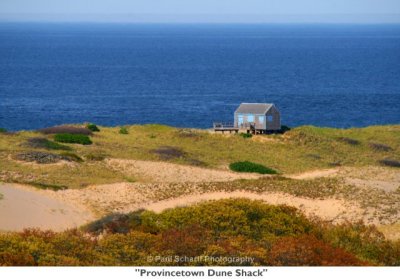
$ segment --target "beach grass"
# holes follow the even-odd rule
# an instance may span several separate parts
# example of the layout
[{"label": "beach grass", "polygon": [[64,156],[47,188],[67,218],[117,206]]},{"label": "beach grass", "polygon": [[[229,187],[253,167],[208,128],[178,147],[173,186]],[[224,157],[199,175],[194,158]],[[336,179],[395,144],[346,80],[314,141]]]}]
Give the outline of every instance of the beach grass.
[{"label": "beach grass", "polygon": [[[78,188],[93,184],[99,184],[125,181],[125,175],[116,170],[112,170],[101,160],[109,158],[161,161],[167,161],[179,164],[200,166],[217,169],[227,169],[230,164],[239,161],[248,161],[267,166],[281,174],[291,174],[325,168],[340,166],[381,166],[382,160],[400,160],[400,125],[376,126],[362,128],[340,129],[305,126],[294,128],[284,134],[266,135],[257,135],[247,139],[235,134],[217,134],[207,130],[193,129],[182,129],[156,124],[151,125],[142,125],[124,126],[130,134],[120,134],[120,127],[99,127],[100,131],[91,137],[92,145],[62,144],[69,147],[71,153],[85,160],[79,163],[49,165],[25,164],[11,159],[14,153],[33,150],[25,144],[31,138],[44,135],[33,131],[23,131],[12,133],[0,134],[0,181],[26,183],[32,182]],[[172,150],[170,156],[165,156],[156,150]],[[63,150],[50,150],[55,154],[61,154]],[[173,156],[175,151],[179,151],[179,156]],[[53,135],[45,135],[51,141]],[[386,148],[376,148],[377,144]]]}]

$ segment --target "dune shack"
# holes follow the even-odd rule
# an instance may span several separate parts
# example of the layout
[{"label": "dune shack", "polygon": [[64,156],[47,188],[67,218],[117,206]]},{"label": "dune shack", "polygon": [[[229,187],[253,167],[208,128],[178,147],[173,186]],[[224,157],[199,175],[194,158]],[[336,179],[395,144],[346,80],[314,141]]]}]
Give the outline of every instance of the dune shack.
[{"label": "dune shack", "polygon": [[280,113],[274,104],[264,103],[241,103],[234,113],[234,123],[228,123],[214,122],[214,131],[220,131],[223,133],[226,131],[231,133],[240,131],[243,132],[257,134],[262,134],[279,131],[281,128],[281,124]]}]

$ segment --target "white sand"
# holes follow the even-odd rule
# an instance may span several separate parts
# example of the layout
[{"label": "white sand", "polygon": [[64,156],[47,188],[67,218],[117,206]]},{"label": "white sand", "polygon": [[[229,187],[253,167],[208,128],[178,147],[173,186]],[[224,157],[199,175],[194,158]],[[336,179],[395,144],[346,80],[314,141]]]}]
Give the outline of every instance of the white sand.
[{"label": "white sand", "polygon": [[335,168],[331,169],[324,169],[306,172],[298,174],[290,175],[285,176],[292,179],[314,179],[324,177],[331,177],[338,173],[339,171],[339,169]]},{"label": "white sand", "polygon": [[45,229],[51,229],[57,231],[63,230],[81,225],[95,218],[89,211],[80,207],[73,206],[62,201],[43,195],[43,191],[32,189],[32,187],[27,187],[14,185],[0,184],[0,193],[4,196],[0,201],[0,231],[8,231],[21,230],[25,228],[34,227]]},{"label": "white sand", "polygon": [[166,162],[133,160],[117,159],[108,159],[106,162],[109,167],[135,177],[138,177],[142,180],[148,182],[174,183],[195,182],[206,182],[229,181],[240,179],[256,179],[267,175],[263,175],[252,173],[237,173],[226,170],[218,170],[199,167],[182,165]]}]

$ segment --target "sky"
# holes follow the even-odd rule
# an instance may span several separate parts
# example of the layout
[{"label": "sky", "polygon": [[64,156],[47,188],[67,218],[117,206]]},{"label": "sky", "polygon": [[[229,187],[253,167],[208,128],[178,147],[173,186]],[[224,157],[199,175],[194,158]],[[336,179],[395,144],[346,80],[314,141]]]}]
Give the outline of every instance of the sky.
[{"label": "sky", "polygon": [[0,0],[0,21],[50,21],[79,22],[83,21],[106,22],[137,22],[176,23],[182,22],[193,23],[201,22],[208,23],[400,23],[400,0],[90,0]]}]

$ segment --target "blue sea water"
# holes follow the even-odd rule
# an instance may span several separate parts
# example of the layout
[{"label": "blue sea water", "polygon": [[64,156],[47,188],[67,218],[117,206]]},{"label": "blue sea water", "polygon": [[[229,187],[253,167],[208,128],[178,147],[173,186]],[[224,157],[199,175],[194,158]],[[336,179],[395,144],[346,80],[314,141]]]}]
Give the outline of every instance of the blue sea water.
[{"label": "blue sea water", "polygon": [[242,102],[274,102],[281,111],[283,123],[292,126],[308,124],[320,126],[345,127],[400,123],[400,25],[158,25],[102,24],[59,24],[1,23],[0,28],[0,126],[10,130],[33,129],[65,123],[79,123],[87,121],[103,125],[116,125],[141,123],[160,123],[183,127],[211,127],[213,120],[232,121],[234,109]]}]

